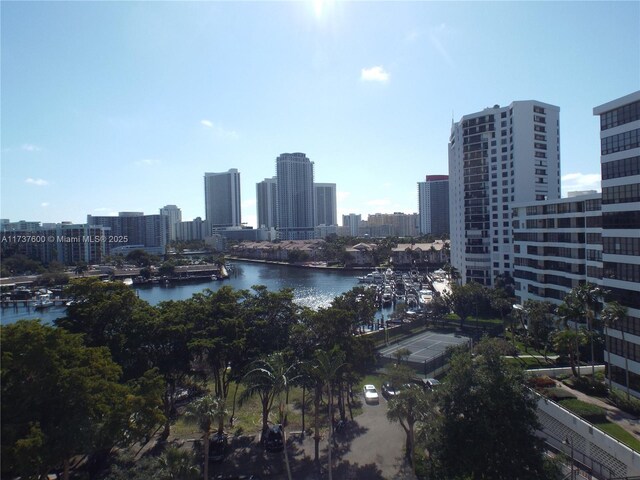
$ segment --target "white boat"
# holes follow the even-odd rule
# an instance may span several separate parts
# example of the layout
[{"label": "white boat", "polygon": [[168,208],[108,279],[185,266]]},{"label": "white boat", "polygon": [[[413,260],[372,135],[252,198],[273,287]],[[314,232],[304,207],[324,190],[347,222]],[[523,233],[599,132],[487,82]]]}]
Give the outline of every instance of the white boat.
[{"label": "white boat", "polygon": [[51,299],[51,294],[50,292],[48,293],[39,293],[36,298],[34,305],[35,310],[36,309],[44,309],[50,307],[54,305],[54,303]]},{"label": "white boat", "polygon": [[133,284],[133,279],[131,278],[126,278],[122,281],[125,285],[130,286],[134,285]]}]

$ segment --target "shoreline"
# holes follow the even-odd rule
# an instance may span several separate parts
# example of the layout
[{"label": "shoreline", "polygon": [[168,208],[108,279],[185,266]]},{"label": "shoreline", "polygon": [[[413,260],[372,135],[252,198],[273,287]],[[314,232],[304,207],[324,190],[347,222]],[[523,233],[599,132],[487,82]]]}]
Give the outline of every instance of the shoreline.
[{"label": "shoreline", "polygon": [[373,270],[377,267],[366,266],[360,267],[329,266],[324,262],[291,263],[280,261],[256,259],[232,256],[226,256],[225,260],[236,261],[265,264],[269,264],[299,268],[330,270],[341,271],[360,271],[366,270],[368,271]]}]

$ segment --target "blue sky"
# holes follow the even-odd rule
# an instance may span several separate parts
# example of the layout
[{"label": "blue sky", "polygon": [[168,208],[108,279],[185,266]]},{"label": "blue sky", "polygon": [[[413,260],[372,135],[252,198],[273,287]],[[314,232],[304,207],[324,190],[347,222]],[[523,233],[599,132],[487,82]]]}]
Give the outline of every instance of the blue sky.
[{"label": "blue sky", "polygon": [[86,222],[86,214],[108,215],[123,211],[155,213],[166,204],[178,204],[186,221],[204,215],[203,173],[240,169],[243,221],[255,226],[255,183],[275,174],[275,159],[282,152],[304,152],[315,164],[315,181],[337,183],[338,213],[417,212],[417,183],[429,174],[447,174],[447,144],[452,120],[492,105],[534,99],[560,106],[563,191],[599,188],[599,131],[593,107],[640,89],[640,2],[351,2],[345,1],[253,2],[1,2],[1,219]]}]

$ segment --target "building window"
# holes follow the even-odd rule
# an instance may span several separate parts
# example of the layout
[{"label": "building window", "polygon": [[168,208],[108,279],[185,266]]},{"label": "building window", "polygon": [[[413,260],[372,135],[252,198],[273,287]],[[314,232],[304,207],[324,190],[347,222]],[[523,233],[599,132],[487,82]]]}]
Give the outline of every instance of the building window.
[{"label": "building window", "polygon": [[640,133],[640,129],[636,129],[601,139],[601,155],[606,155],[639,147]]}]

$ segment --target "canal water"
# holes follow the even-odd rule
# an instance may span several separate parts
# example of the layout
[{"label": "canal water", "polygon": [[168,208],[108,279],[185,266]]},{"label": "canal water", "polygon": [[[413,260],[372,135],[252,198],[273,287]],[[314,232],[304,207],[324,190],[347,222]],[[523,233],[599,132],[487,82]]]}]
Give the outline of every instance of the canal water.
[{"label": "canal water", "polygon": [[[154,285],[150,286],[132,287],[137,290],[139,297],[153,305],[169,300],[184,300],[207,288],[214,291],[226,285],[236,289],[249,289],[254,285],[265,285],[271,292],[286,288],[292,288],[294,292],[294,301],[300,305],[315,309],[329,306],[334,297],[346,292],[358,285],[357,272],[331,269],[300,268],[290,266],[234,261],[230,270],[230,276],[227,280],[180,284],[169,286]],[[65,316],[65,307],[57,306],[41,311],[21,307],[17,309],[5,308],[1,311],[1,324],[12,323],[20,319],[40,318],[45,323],[51,323],[54,319]],[[390,307],[377,314],[387,316],[394,310]]]}]

